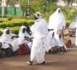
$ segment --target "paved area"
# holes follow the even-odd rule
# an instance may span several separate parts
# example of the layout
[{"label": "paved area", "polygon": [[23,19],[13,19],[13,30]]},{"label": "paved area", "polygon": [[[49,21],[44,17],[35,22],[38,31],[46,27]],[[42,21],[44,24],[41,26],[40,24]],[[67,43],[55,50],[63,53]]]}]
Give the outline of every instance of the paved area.
[{"label": "paved area", "polygon": [[46,64],[44,65],[38,65],[35,61],[32,66],[26,64],[26,63],[29,59],[29,55],[18,56],[5,58],[0,59],[0,70],[77,70],[77,46],[76,48],[74,44],[75,40],[75,37],[71,37],[70,39],[72,40],[73,46],[72,44],[70,48],[68,48],[68,51],[63,54],[46,54],[45,58],[46,60]]}]

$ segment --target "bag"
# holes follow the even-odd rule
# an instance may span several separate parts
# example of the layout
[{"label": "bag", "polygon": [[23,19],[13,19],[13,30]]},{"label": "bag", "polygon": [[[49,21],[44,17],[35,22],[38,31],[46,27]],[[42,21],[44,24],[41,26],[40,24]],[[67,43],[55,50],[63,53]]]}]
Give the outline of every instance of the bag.
[{"label": "bag", "polygon": [[6,53],[5,49],[0,49],[0,58],[2,58],[7,56]]},{"label": "bag", "polygon": [[16,51],[18,55],[23,55],[31,53],[30,52],[28,45],[24,44],[20,45],[19,49]]},{"label": "bag", "polygon": [[62,47],[56,46],[51,48],[51,53],[55,54],[54,53],[62,52],[66,52],[66,48],[65,50],[64,46]]},{"label": "bag", "polygon": [[58,46],[53,47],[51,49],[51,53],[56,53],[61,52],[61,48]]},{"label": "bag", "polygon": [[7,48],[6,50],[5,48],[6,54],[7,57],[13,56],[13,50],[11,48]]},{"label": "bag", "polygon": [[2,48],[0,51],[1,58],[2,57],[9,57],[13,55],[13,52],[11,48],[7,48],[7,49]]},{"label": "bag", "polygon": [[67,47],[71,47],[71,45],[72,43],[70,39],[65,39],[64,41],[64,45]]}]

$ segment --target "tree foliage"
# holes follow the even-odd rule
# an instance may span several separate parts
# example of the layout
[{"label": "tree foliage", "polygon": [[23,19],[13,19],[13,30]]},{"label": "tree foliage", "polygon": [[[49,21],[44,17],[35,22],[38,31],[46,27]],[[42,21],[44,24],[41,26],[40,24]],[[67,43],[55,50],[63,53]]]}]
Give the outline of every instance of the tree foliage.
[{"label": "tree foliage", "polygon": [[64,1],[69,5],[70,5],[74,2],[76,2],[76,0],[62,0]]},{"label": "tree foliage", "polygon": [[15,2],[19,2],[19,0],[6,0],[6,3],[9,4],[11,5],[9,6],[13,6],[17,3]]}]

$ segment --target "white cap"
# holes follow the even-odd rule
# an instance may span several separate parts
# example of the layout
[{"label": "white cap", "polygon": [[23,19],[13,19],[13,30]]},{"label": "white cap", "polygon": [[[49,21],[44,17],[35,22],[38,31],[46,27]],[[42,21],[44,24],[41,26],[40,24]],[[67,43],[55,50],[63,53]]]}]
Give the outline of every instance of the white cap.
[{"label": "white cap", "polygon": [[41,13],[40,12],[36,12],[34,15],[38,18],[41,18]]}]

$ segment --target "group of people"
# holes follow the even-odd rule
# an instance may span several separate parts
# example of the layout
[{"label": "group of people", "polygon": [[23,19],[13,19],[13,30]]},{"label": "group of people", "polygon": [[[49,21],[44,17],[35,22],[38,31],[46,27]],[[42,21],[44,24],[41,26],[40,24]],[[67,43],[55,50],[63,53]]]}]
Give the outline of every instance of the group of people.
[{"label": "group of people", "polygon": [[45,60],[44,55],[45,57],[45,52],[48,52],[51,48],[57,46],[66,48],[64,49],[67,50],[67,47],[64,45],[63,40],[63,32],[65,28],[66,25],[64,16],[60,8],[58,8],[49,18],[49,25],[46,21],[46,20],[43,19],[40,12],[38,12],[34,13],[34,20],[35,20],[34,24],[30,27],[31,32],[31,36],[26,30],[27,28],[26,26],[22,26],[21,25],[20,30],[18,35],[11,33],[10,28],[8,27],[3,30],[3,33],[1,37],[0,38],[0,43],[2,43],[2,46],[1,47],[6,49],[6,48],[10,47],[11,44],[12,50],[15,52],[18,48],[19,50],[19,45],[23,44],[27,44],[30,50],[31,50],[30,55],[30,61],[26,62],[31,65],[32,65],[33,61],[35,61],[35,60],[40,64],[45,64]]},{"label": "group of people", "polygon": [[[10,48],[12,52],[15,52],[19,49],[20,45],[25,44],[27,44],[30,50],[31,48],[32,43],[31,45],[32,42],[28,40],[26,40],[26,37],[28,37],[29,39],[30,35],[27,31],[27,27],[25,26],[21,26],[19,32],[19,34],[17,35],[12,33],[9,27],[6,27],[3,31],[3,33],[0,37],[0,45],[1,43],[0,48],[6,50],[9,48]],[[10,51],[9,53],[11,53]]]}]

